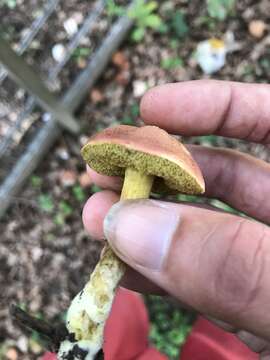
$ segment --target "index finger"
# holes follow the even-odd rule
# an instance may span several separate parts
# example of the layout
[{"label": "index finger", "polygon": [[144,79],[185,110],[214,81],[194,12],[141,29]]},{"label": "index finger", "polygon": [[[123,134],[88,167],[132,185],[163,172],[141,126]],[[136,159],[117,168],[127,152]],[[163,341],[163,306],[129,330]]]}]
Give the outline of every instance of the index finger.
[{"label": "index finger", "polygon": [[210,80],[197,80],[178,83],[168,84],[155,87],[147,92],[142,99],[141,104],[141,115],[145,123],[156,125],[165,129],[172,133],[190,136],[214,134],[248,140],[263,143],[270,143],[270,86],[265,84],[249,84],[233,82]]}]

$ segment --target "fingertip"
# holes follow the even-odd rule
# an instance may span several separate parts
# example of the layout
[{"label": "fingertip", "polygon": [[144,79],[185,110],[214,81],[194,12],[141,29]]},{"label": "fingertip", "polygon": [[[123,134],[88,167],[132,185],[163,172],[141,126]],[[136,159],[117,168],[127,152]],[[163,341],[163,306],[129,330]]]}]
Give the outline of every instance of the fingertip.
[{"label": "fingertip", "polygon": [[141,100],[140,105],[140,114],[144,122],[148,124],[148,125],[155,124],[156,124],[155,120],[156,116],[156,112],[155,111],[156,107],[156,103],[158,99],[159,95],[159,90],[161,86],[157,86],[148,90],[144,95]]},{"label": "fingertip", "polygon": [[103,221],[105,217],[111,206],[119,200],[119,196],[111,191],[103,191],[93,194],[87,201],[83,209],[82,215],[82,219],[84,226],[86,230],[93,239],[99,240],[104,239],[103,226]]},{"label": "fingertip", "polygon": [[[156,125],[174,134],[187,135],[202,135],[214,132],[218,126],[219,120],[224,114],[224,107],[226,107],[228,96],[230,89],[230,83],[212,80],[196,80],[194,81],[187,81],[176,83],[171,83],[160,85],[149,90],[144,96],[141,101],[141,115],[146,124],[152,125]],[[215,101],[212,100],[214,95]]]},{"label": "fingertip", "polygon": [[94,183],[100,187],[104,189],[109,189],[113,190],[118,191],[121,189],[122,185],[122,179],[118,177],[114,176],[108,176],[102,175],[93,170],[88,164],[86,167],[86,169],[88,174],[93,182]]}]

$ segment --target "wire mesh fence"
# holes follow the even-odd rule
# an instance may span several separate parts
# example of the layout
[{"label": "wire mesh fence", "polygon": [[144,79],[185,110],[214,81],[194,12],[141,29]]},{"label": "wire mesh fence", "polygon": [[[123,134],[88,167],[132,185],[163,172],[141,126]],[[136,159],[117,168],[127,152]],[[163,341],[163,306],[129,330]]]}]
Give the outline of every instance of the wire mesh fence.
[{"label": "wire mesh fence", "polygon": [[[4,6],[0,1],[1,32],[0,39],[0,196],[0,218],[28,176],[32,172],[58,136],[63,127],[75,133],[79,131],[79,123],[73,114],[89,89],[103,71],[112,54],[117,48],[132,25],[132,20],[127,17],[115,18],[108,16],[105,0],[90,1],[74,0],[67,2],[63,0],[49,0],[45,1],[31,0],[22,0],[18,11],[9,4]],[[125,6],[129,6],[130,2],[124,1]]]}]

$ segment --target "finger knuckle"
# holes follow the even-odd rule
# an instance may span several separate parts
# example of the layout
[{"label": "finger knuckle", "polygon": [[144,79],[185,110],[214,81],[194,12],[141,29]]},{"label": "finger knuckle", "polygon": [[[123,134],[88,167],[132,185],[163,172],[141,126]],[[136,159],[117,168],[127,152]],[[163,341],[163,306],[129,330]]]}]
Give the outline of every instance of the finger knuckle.
[{"label": "finger knuckle", "polygon": [[246,310],[251,306],[258,296],[264,271],[265,257],[263,246],[266,236],[264,228],[257,224],[245,219],[240,219],[232,225],[230,236],[227,240],[227,247],[220,259],[214,279],[214,294],[221,308],[223,307],[225,311],[238,314]]}]

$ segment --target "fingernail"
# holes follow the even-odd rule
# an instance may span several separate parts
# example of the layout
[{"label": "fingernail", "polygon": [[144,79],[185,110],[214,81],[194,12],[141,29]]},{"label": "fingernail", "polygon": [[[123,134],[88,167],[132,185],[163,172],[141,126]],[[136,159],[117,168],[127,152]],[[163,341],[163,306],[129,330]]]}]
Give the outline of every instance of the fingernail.
[{"label": "fingernail", "polygon": [[131,265],[137,265],[154,270],[161,270],[167,255],[175,232],[180,222],[179,215],[165,206],[151,200],[133,200],[131,201],[123,201],[116,204],[111,208],[104,221],[104,232],[107,239],[115,251],[125,260]]}]

